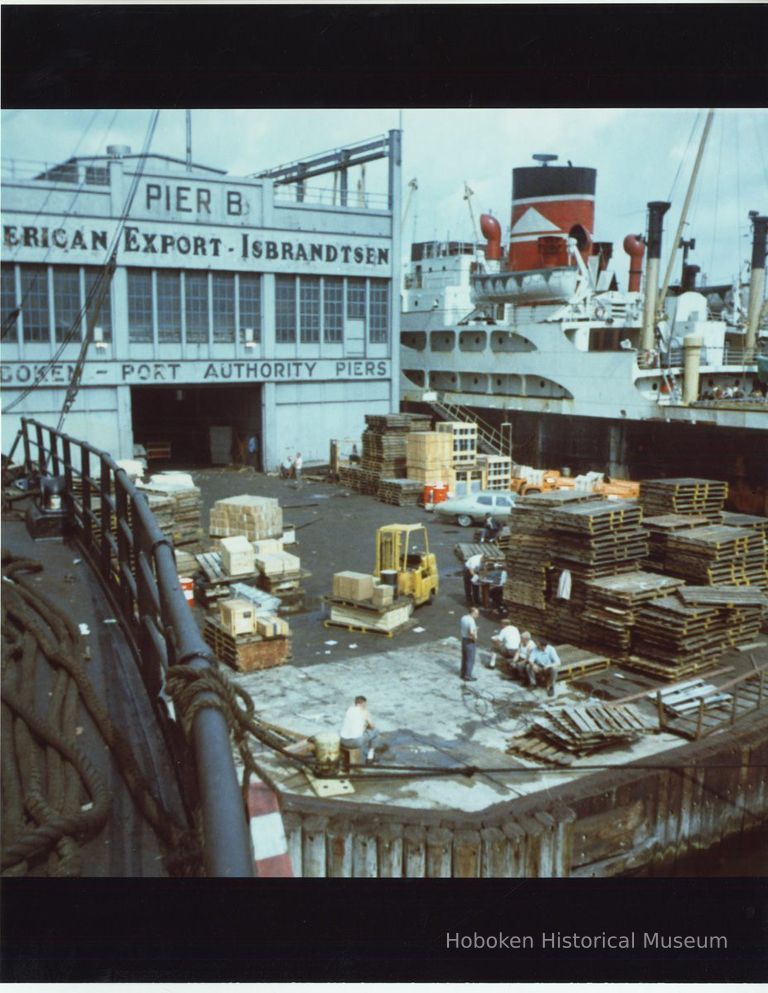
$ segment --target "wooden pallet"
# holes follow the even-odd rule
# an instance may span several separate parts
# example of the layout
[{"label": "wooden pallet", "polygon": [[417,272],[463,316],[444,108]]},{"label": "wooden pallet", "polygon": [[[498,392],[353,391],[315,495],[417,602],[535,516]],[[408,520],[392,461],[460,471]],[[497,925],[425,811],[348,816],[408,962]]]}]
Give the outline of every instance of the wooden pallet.
[{"label": "wooden pallet", "polygon": [[506,751],[510,754],[519,755],[527,759],[556,766],[567,767],[574,763],[576,756],[567,750],[557,747],[554,743],[546,741],[535,735],[525,735],[509,740]]},{"label": "wooden pallet", "polygon": [[368,633],[382,635],[390,639],[408,629],[410,624],[410,620],[390,630],[382,630],[377,628],[338,621],[334,621],[330,619],[325,619],[323,623],[325,628],[340,628],[352,633]]},{"label": "wooden pallet", "polygon": [[204,629],[204,639],[219,659],[240,672],[251,672],[280,666],[292,657],[290,636],[267,639],[257,635],[232,636],[215,619],[208,619]]}]

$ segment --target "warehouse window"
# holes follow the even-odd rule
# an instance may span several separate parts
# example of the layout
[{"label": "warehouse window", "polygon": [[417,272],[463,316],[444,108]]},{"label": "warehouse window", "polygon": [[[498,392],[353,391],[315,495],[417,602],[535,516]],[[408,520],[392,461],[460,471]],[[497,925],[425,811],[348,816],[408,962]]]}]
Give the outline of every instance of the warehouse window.
[{"label": "warehouse window", "polygon": [[389,311],[388,299],[389,295],[389,284],[387,280],[372,279],[370,283],[370,306],[369,339],[372,343],[386,343],[388,339]]},{"label": "warehouse window", "polygon": [[209,306],[208,273],[204,272],[186,272],[184,281],[186,332],[186,341],[192,343],[207,343],[209,328]]},{"label": "warehouse window", "polygon": [[80,276],[78,268],[68,267],[55,267],[53,271],[54,304],[55,326],[55,338],[57,342],[82,340],[80,289]]},{"label": "warehouse window", "polygon": [[300,279],[299,291],[300,295],[300,317],[301,341],[305,343],[315,343],[320,341],[320,278],[304,276]]},{"label": "warehouse window", "polygon": [[249,274],[241,274],[238,279],[239,285],[239,320],[241,332],[240,340],[245,341],[245,328],[253,328],[253,336],[252,341],[261,341],[261,280],[259,275]]},{"label": "warehouse window", "polygon": [[130,343],[151,343],[153,339],[152,293],[152,277],[150,271],[142,269],[127,269],[129,339]]},{"label": "warehouse window", "polygon": [[[94,326],[102,329],[103,341],[112,341],[111,289],[110,280],[103,267],[85,267],[85,293],[88,306],[88,321],[95,314]],[[96,308],[98,297],[103,293],[101,304],[96,314]]]},{"label": "warehouse window", "polygon": [[329,343],[343,342],[343,282],[341,278],[329,277],[323,280],[323,307],[324,329],[324,340]]},{"label": "warehouse window", "polygon": [[21,265],[20,270],[21,275],[22,311],[22,319],[24,342],[50,342],[50,327],[48,281],[47,266]]},{"label": "warehouse window", "polygon": [[359,278],[350,278],[347,282],[347,319],[365,319],[366,315],[366,283],[365,279]]},{"label": "warehouse window", "polygon": [[180,276],[177,270],[159,270],[156,276],[158,341],[162,343],[177,343],[181,341],[181,307]]},{"label": "warehouse window", "polygon": [[277,276],[275,283],[275,321],[276,343],[295,343],[296,339],[296,281],[294,276]]},{"label": "warehouse window", "polygon": [[212,273],[213,341],[219,343],[235,342],[235,294],[234,275],[230,273]]},{"label": "warehouse window", "polygon": [[1,269],[2,275],[2,288],[0,296],[0,319],[2,323],[2,340],[18,342],[18,322],[15,316],[11,316],[16,308],[15,277],[15,271],[13,265],[2,265]]}]

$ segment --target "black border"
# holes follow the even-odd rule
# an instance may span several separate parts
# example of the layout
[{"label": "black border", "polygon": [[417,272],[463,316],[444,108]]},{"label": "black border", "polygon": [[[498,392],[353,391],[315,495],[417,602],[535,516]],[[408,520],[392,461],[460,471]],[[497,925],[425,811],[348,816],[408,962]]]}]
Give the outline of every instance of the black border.
[{"label": "black border", "polygon": [[763,3],[722,5],[658,4],[384,5],[380,4],[252,5],[27,5],[2,5],[3,101],[5,108],[124,107],[242,107],[657,106],[764,106],[768,93],[764,53],[765,9]]},{"label": "black border", "polygon": [[[393,107],[766,106],[765,5],[503,5],[99,6],[2,5],[2,87],[4,108],[155,107]],[[504,981],[756,981],[768,977],[768,879],[649,879],[645,880],[322,881],[2,880],[2,981]],[[447,951],[443,939],[448,929],[482,933],[539,934],[541,930],[726,934],[728,952],[601,953]]]},{"label": "black border", "polygon": [[[290,982],[561,982],[604,982],[635,980],[646,982],[758,982],[768,976],[768,880],[624,880],[237,880],[89,881],[3,880],[2,922],[3,942],[2,980],[6,982]],[[541,948],[540,933],[636,935],[637,950],[595,951]],[[456,950],[446,947],[446,933],[534,936],[534,949]],[[724,936],[729,947],[717,950],[640,948],[645,931],[667,935]]]}]

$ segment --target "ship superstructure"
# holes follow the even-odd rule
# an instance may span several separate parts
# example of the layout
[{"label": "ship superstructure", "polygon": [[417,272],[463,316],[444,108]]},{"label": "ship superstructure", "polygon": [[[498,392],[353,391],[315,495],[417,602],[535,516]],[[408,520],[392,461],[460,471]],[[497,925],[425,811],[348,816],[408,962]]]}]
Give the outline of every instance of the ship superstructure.
[{"label": "ship superstructure", "polygon": [[[488,419],[514,422],[516,413],[594,419],[613,423],[686,421],[761,432],[768,430],[768,411],[757,376],[757,354],[768,345],[764,300],[767,218],[752,212],[753,252],[750,288],[696,287],[697,267],[685,262],[681,284],[659,294],[662,225],[669,203],[650,202],[646,235],[629,234],[622,245],[630,260],[627,289],[618,288],[624,277],[614,264],[613,245],[594,236],[596,169],[552,164],[555,156],[535,156],[539,164],[514,169],[508,244],[503,247],[501,224],[490,214],[481,215],[481,230],[486,241],[481,258],[465,266],[473,305],[460,320],[452,321],[457,287],[446,287],[444,274],[420,268],[420,293],[432,305],[415,307],[411,290],[406,290],[401,327],[401,362],[404,399],[433,401],[485,410]],[[614,448],[624,448],[623,435],[614,439]],[[415,260],[405,286],[415,277]],[[616,464],[613,454],[606,453],[605,462]]]}]

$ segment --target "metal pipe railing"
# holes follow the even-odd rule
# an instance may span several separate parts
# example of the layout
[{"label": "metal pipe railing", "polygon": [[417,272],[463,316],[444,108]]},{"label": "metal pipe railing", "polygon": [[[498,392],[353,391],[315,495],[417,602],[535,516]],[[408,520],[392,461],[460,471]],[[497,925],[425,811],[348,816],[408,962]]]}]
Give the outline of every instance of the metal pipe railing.
[{"label": "metal pipe railing", "polygon": [[[33,420],[21,418],[26,468],[44,475],[54,469],[65,474],[72,503],[75,533],[121,612],[139,653],[140,673],[152,700],[165,682],[165,669],[182,662],[201,672],[212,669],[209,652],[183,594],[177,574],[172,542],[160,529],[143,495],[109,454]],[[237,779],[227,723],[213,694],[201,689],[202,706],[196,710],[191,727],[206,872],[215,877],[253,877],[253,858],[241,790]],[[78,478],[82,489],[79,500],[74,489]],[[80,466],[73,464],[79,451]]]}]

